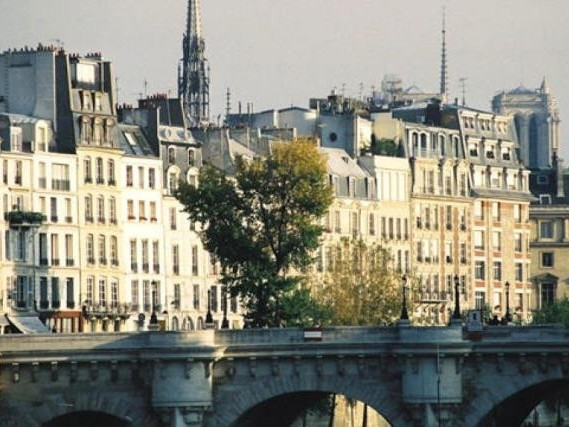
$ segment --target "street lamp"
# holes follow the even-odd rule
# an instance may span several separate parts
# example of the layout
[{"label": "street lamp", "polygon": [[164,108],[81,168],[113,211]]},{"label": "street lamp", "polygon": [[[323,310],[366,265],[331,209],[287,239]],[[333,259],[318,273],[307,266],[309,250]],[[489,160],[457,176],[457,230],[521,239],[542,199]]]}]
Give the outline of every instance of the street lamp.
[{"label": "street lamp", "polygon": [[455,304],[454,311],[452,317],[453,320],[457,319],[458,320],[462,319],[461,318],[460,301],[459,283],[459,279],[458,275],[454,275],[454,288]]},{"label": "street lamp", "polygon": [[512,318],[510,311],[509,302],[509,292],[510,284],[508,281],[505,283],[506,295],[506,311],[505,318],[507,323],[511,322]]},{"label": "street lamp", "polygon": [[157,290],[156,288],[157,284],[156,280],[151,282],[152,302],[152,311],[149,323],[151,325],[158,325],[158,321],[156,311],[156,298]]},{"label": "street lamp", "polygon": [[403,275],[401,279],[402,281],[402,306],[400,318],[402,320],[409,320],[409,318],[407,308],[407,279],[406,275]]},{"label": "street lamp", "polygon": [[211,311],[211,289],[208,289],[207,293],[208,297],[207,298],[208,308],[205,321],[206,325],[210,325],[213,324],[213,319]]}]

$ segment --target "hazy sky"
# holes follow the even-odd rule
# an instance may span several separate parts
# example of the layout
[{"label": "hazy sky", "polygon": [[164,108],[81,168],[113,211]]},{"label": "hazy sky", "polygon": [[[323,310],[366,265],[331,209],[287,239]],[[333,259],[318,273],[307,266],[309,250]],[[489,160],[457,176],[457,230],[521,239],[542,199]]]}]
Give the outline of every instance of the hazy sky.
[{"label": "hazy sky", "polygon": [[[226,88],[231,87],[234,112],[238,101],[253,102],[256,111],[295,105],[306,106],[310,96],[326,96],[332,88],[346,85],[346,93],[358,96],[360,82],[368,92],[372,85],[379,86],[384,73],[399,73],[407,85],[414,83],[426,91],[438,91],[440,64],[440,33],[441,7],[446,2],[448,61],[451,97],[460,96],[458,78],[467,77],[467,104],[488,110],[491,96],[498,91],[524,85],[530,88],[538,87],[545,74],[558,101],[562,119],[569,120],[569,0],[478,0],[474,1],[402,0],[202,0],[203,26],[206,42],[206,53],[211,65],[211,91],[212,117],[224,112]],[[116,74],[119,78],[120,100],[132,102],[144,91],[144,80],[148,80],[148,93],[160,92],[176,94],[177,63],[181,55],[181,42],[186,20],[187,0],[0,0],[0,50],[61,40],[68,51],[84,54],[91,51],[102,51],[104,56],[113,61]],[[569,147],[562,150],[569,161]]]}]

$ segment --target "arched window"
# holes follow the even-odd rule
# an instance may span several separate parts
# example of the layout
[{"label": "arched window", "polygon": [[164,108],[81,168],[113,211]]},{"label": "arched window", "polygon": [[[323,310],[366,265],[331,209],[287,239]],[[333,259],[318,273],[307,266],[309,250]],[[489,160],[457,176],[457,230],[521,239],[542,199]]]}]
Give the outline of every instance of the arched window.
[{"label": "arched window", "polygon": [[115,176],[115,165],[114,160],[110,159],[109,161],[108,159],[108,184],[112,186],[116,185]]},{"label": "arched window", "polygon": [[99,157],[97,157],[96,162],[96,174],[97,184],[102,184],[104,183],[103,174],[103,159]]},{"label": "arched window", "polygon": [[202,317],[200,316],[197,321],[197,329],[199,330],[203,330],[204,328],[204,321]]},{"label": "arched window", "polygon": [[110,197],[108,202],[109,210],[109,219],[111,224],[115,224],[117,223],[116,210],[116,200],[114,197]]},{"label": "arched window", "polygon": [[187,181],[191,186],[196,187],[198,186],[198,176],[196,172],[190,171],[189,173],[188,171]]},{"label": "arched window", "polygon": [[420,137],[421,144],[421,148],[422,150],[426,150],[427,148],[427,135],[423,133],[422,133]]},{"label": "arched window", "polygon": [[92,197],[91,195],[87,195],[86,197],[85,195],[85,221],[88,222],[93,222],[93,210]]},{"label": "arched window", "polygon": [[188,164],[191,168],[192,167],[196,166],[196,154],[194,149],[189,149],[188,152]]},{"label": "arched window", "polygon": [[84,158],[84,172],[83,170],[84,178],[84,183],[91,183],[92,181],[92,168],[91,157],[88,156]]},{"label": "arched window", "polygon": [[174,316],[172,319],[171,328],[172,331],[178,331],[179,329],[179,323],[178,318]]},{"label": "arched window", "polygon": [[171,164],[175,163],[176,157],[175,152],[175,148],[173,147],[168,147],[168,163]]},{"label": "arched window", "polygon": [[172,167],[168,170],[167,174],[168,182],[168,188],[169,194],[172,194],[177,190],[178,184],[180,177],[180,172],[178,168],[176,167]]}]

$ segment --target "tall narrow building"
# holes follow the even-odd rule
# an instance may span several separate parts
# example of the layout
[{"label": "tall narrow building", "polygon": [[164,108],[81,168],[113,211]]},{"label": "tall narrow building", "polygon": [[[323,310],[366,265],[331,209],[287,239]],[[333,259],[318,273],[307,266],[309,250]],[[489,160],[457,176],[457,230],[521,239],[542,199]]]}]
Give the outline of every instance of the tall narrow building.
[{"label": "tall narrow building", "polygon": [[202,35],[201,20],[201,0],[189,0],[186,32],[183,39],[183,56],[179,67],[178,78],[178,95],[183,101],[183,105],[188,125],[192,127],[196,127],[209,121],[209,66],[205,57],[205,42]]}]

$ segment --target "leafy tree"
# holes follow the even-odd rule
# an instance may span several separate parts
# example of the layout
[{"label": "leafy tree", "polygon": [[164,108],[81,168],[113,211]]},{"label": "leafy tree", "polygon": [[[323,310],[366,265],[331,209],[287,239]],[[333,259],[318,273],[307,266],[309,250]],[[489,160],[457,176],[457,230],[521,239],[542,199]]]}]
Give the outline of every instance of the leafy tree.
[{"label": "leafy tree", "polygon": [[536,310],[533,314],[533,324],[550,324],[555,323],[562,324],[565,326],[569,326],[569,299],[565,298],[564,299],[556,301],[554,303],[546,305],[540,309]]},{"label": "leafy tree", "polygon": [[[338,325],[388,325],[394,323],[400,316],[402,300],[401,273],[397,272],[393,265],[393,261],[388,251],[376,244],[367,244],[361,240],[352,240],[344,239],[328,251],[331,256],[328,272],[323,274],[323,284],[320,289],[319,296],[329,305],[332,312],[332,323]],[[410,305],[411,299],[408,295],[407,301],[409,315],[412,311]]]},{"label": "leafy tree", "polygon": [[[301,277],[297,272],[301,272],[312,262],[311,255],[318,246],[322,230],[317,221],[327,210],[332,200],[332,193],[326,179],[327,172],[325,158],[319,153],[315,144],[307,139],[287,143],[283,142],[273,144],[270,155],[247,160],[241,157],[236,158],[234,175],[230,176],[208,164],[200,171],[199,186],[195,187],[182,182],[176,195],[191,220],[202,224],[200,236],[206,249],[220,260],[222,268],[222,282],[227,285],[231,295],[240,297],[246,309],[246,322],[253,327],[273,326],[306,322],[309,316],[305,313],[300,313],[294,302],[302,301],[306,309],[315,307],[307,302],[308,294],[297,287]],[[295,270],[295,275],[286,273]]]}]

